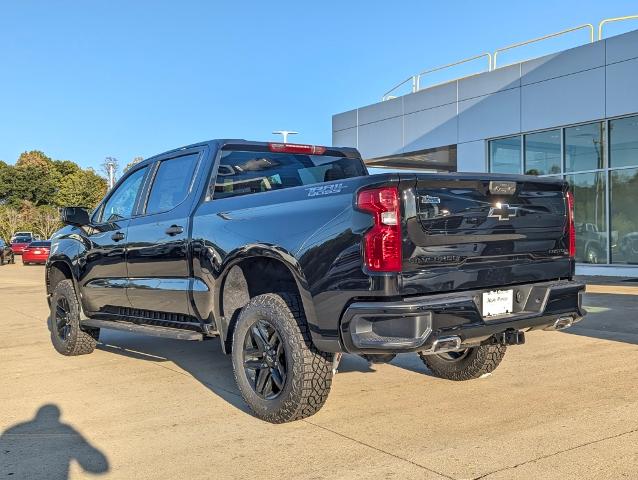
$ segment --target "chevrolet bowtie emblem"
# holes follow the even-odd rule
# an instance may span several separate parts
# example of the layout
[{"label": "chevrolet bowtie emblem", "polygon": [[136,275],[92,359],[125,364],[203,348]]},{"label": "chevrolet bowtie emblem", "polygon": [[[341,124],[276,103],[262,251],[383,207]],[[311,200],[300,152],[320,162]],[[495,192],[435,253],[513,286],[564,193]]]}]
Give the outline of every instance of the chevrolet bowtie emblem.
[{"label": "chevrolet bowtie emblem", "polygon": [[499,221],[507,220],[511,218],[516,217],[518,213],[518,207],[511,207],[507,204],[502,204],[499,202],[493,207],[491,207],[489,212],[488,217],[494,217],[499,219]]}]

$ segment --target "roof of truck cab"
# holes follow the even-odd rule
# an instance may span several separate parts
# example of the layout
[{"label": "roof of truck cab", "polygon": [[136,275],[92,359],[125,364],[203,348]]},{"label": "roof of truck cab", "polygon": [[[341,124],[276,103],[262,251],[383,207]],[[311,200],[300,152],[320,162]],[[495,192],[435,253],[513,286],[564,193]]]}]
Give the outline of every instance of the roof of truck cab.
[{"label": "roof of truck cab", "polygon": [[[219,148],[225,145],[249,145],[266,146],[272,143],[280,143],[282,142],[262,141],[255,141],[240,139],[224,138],[226,139],[216,139],[190,144],[166,151],[152,156],[139,163],[141,165],[153,162],[156,158],[181,151],[199,147],[207,146],[213,148]],[[359,155],[358,151],[354,148],[348,147],[338,147],[326,146],[327,149],[342,152],[351,156],[354,154]]]}]

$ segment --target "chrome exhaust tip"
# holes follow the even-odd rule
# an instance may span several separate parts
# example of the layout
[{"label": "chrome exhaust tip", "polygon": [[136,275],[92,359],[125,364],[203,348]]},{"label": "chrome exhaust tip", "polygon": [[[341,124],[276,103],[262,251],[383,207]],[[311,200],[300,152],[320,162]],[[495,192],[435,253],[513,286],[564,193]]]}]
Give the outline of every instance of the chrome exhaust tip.
[{"label": "chrome exhaust tip", "polygon": [[462,341],[459,336],[448,336],[446,337],[441,337],[434,341],[431,349],[431,353],[442,353],[452,351],[460,350],[461,345]]},{"label": "chrome exhaust tip", "polygon": [[543,330],[556,331],[565,329],[571,327],[575,323],[573,316],[563,316],[565,317],[560,317],[555,321],[553,325],[547,327]]}]

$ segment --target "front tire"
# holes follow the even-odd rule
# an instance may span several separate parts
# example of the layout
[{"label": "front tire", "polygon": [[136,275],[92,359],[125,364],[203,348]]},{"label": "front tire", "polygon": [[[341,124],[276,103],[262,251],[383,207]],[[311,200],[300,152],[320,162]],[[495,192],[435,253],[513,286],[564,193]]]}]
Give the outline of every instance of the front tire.
[{"label": "front tire", "polygon": [[309,417],[321,409],[329,394],[332,378],[333,354],[318,351],[312,343],[309,330],[299,296],[285,293],[276,294],[270,293],[254,297],[243,307],[236,324],[233,335],[232,360],[236,383],[243,398],[257,417],[272,423],[283,423]]},{"label": "front tire", "polygon": [[49,327],[54,348],[64,356],[73,356],[92,353],[99,337],[99,328],[82,329],[80,325],[80,307],[72,280],[59,281],[55,288],[51,300],[51,307],[49,319]]},{"label": "front tire", "polygon": [[460,381],[475,379],[492,372],[501,362],[507,349],[506,345],[490,344],[476,347],[472,347],[459,352],[452,352],[439,354],[427,355],[420,353],[420,357],[426,366],[435,376],[449,380]]}]

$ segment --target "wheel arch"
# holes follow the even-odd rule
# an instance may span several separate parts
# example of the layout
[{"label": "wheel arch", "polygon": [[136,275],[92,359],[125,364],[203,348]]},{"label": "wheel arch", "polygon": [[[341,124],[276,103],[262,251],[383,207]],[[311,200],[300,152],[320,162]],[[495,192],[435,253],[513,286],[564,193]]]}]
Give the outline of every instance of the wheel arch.
[{"label": "wheel arch", "polygon": [[252,297],[265,293],[274,293],[284,291],[299,294],[308,324],[313,325],[315,317],[315,309],[305,276],[296,258],[288,252],[280,248],[260,246],[253,249],[243,250],[230,258],[217,285],[218,289],[215,293],[215,316],[218,320],[218,328],[223,348],[225,353],[230,353],[234,324],[241,309]]},{"label": "wheel arch", "polygon": [[47,296],[47,301],[49,302],[55,288],[58,283],[63,280],[68,279],[72,280],[78,301],[81,309],[83,309],[76,272],[75,271],[71,259],[64,255],[56,255],[49,258],[46,264],[45,271],[45,284]]}]

